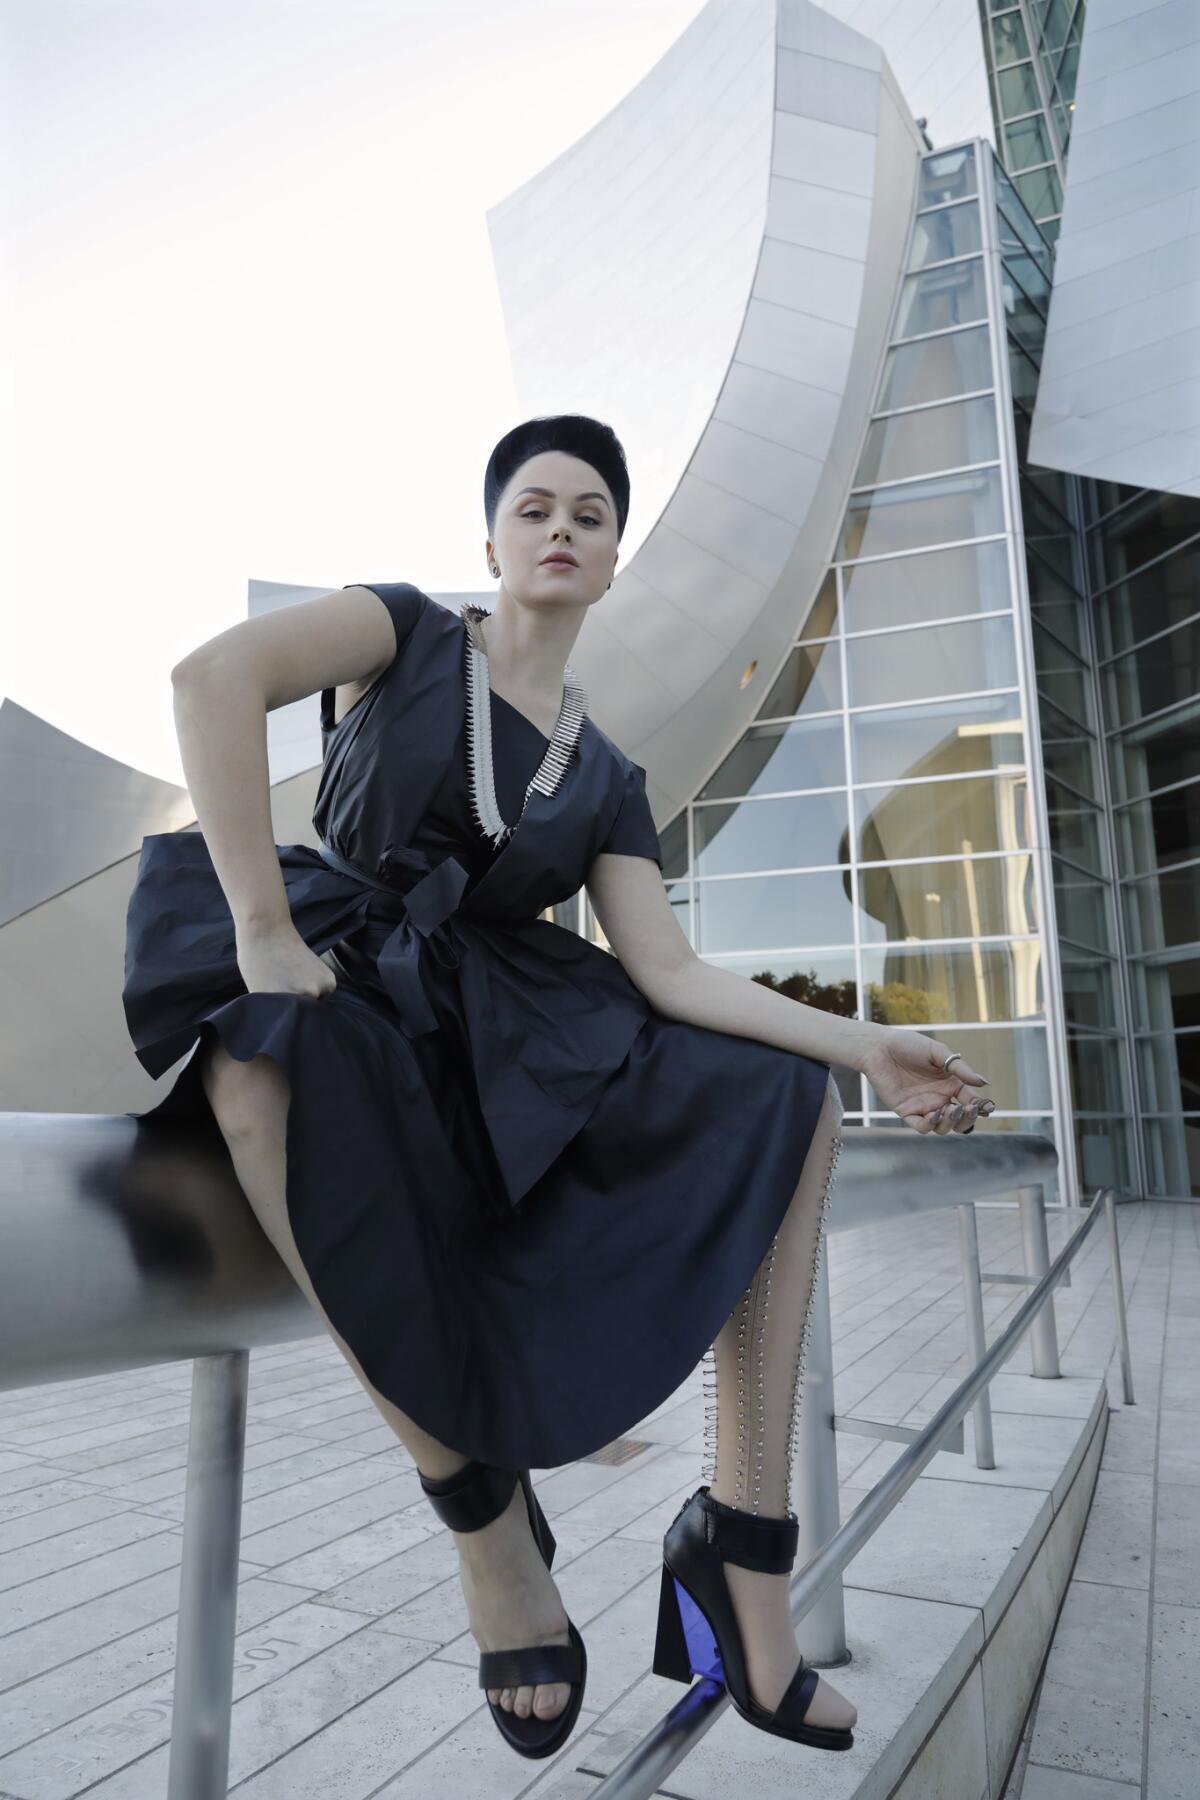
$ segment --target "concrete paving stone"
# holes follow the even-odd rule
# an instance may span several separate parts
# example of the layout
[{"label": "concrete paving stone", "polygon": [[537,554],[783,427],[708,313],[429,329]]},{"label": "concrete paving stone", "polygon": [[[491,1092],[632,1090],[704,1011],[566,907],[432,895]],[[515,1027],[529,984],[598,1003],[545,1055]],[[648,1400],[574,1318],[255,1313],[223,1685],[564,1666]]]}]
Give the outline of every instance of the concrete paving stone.
[{"label": "concrete paving stone", "polygon": [[[848,1566],[844,1578],[861,1587],[978,1608],[990,1633],[1048,1529],[1053,1512],[1048,1494],[1030,1489],[928,1479],[927,1473],[919,1476]],[[928,1553],[933,1543],[939,1547],[936,1559]]]},{"label": "concrete paving stone", "polygon": [[[304,1490],[287,1490],[254,1503],[248,1519],[243,1520],[242,1549],[251,1560],[272,1568],[338,1539],[354,1529],[396,1513],[420,1491],[418,1476],[405,1473],[367,1482],[361,1464],[351,1464],[346,1470],[334,1471],[310,1485],[329,1497],[321,1503],[304,1506]],[[256,1528],[256,1516],[272,1521],[261,1528]],[[350,1486],[338,1477],[360,1478]]]},{"label": "concrete paving stone", "polygon": [[1153,1556],[1154,1524],[1154,1479],[1151,1473],[1141,1475],[1101,1467],[1075,1565],[1074,1577],[1085,1581],[1141,1588],[1149,1588]]},{"label": "concrete paving stone", "polygon": [[[566,1743],[554,1755],[536,1762],[519,1756],[505,1745],[487,1708],[475,1712],[460,1727],[373,1795],[370,1800],[468,1800],[514,1800],[531,1792],[542,1795],[551,1791],[544,1784],[570,1766],[578,1746],[597,1716],[584,1704]],[[530,1785],[530,1769],[540,1769],[544,1773]],[[588,1778],[589,1788],[596,1784]]]},{"label": "concrete paving stone", "polygon": [[[1165,1403],[1160,1412],[1159,1455],[1159,1481],[1170,1481],[1177,1487],[1200,1487],[1200,1433],[1196,1433],[1196,1415],[1169,1408]],[[1195,1369],[1192,1377],[1196,1392],[1200,1394],[1200,1368]]]},{"label": "concrete paving stone", "polygon": [[1072,1580],[1065,1598],[1044,1673],[1029,1761],[1119,1781],[1140,1783],[1142,1762],[1144,1677],[1149,1598],[1144,1591]]},{"label": "concrete paving stone", "polygon": [[[185,1486],[188,1455],[188,1433],[181,1430],[170,1434],[134,1455],[93,1452],[89,1456],[72,1460],[71,1475],[94,1490],[114,1491],[120,1496],[126,1487],[147,1477],[170,1471],[175,1474],[181,1492]],[[275,1426],[256,1426],[251,1420],[246,1427],[246,1462],[263,1445],[275,1443],[281,1435]],[[58,1474],[66,1472],[60,1460],[56,1467]]]},{"label": "concrete paving stone", "polygon": [[1154,1602],[1152,1628],[1147,1793],[1155,1800],[1193,1800],[1200,1791],[1200,1682],[1196,1679],[1200,1664],[1200,1609],[1194,1607]]},{"label": "concrete paving stone", "polygon": [[1159,1477],[1155,1529],[1155,1595],[1181,1606],[1200,1606],[1200,1486],[1167,1483]]},{"label": "concrete paving stone", "polygon": [[[60,1660],[31,1675],[0,1696],[0,1755],[9,1753],[74,1720],[174,1666],[177,1640],[177,1617],[173,1607],[148,1624],[124,1631],[116,1630],[109,1642],[86,1643],[81,1650],[64,1632]],[[241,1633],[297,1606],[297,1593],[249,1579],[238,1585],[235,1629]]]},{"label": "concrete paving stone", "polygon": [[1019,1800],[1136,1800],[1141,1800],[1142,1790],[1140,1783],[1134,1785],[1038,1764],[1031,1761],[1027,1765]]},{"label": "concrete paving stone", "polygon": [[[166,1634],[166,1655],[152,1659],[162,1665],[146,1679],[136,1679],[106,1701],[88,1686],[88,1705],[65,1724],[47,1732],[0,1759],[0,1788],[36,1793],[45,1800],[64,1800],[169,1741],[174,1693],[175,1623],[173,1619]],[[319,1655],[320,1651],[362,1629],[366,1621],[300,1601],[239,1632],[235,1645],[233,1684],[234,1700],[278,1679],[286,1670]]]},{"label": "concrete paving stone", "polygon": [[[244,1795],[316,1795],[323,1779],[325,1799],[352,1800],[371,1794],[383,1779],[425,1748],[467,1711],[468,1700],[454,1674],[429,1672],[428,1646],[383,1633],[368,1623],[281,1672],[269,1663],[269,1678],[235,1699],[231,1719],[228,1788]],[[170,1741],[166,1741],[88,1789],[88,1800],[147,1800],[166,1793]],[[337,1769],[337,1756],[345,1758],[344,1772]],[[412,1688],[405,1685],[410,1676],[418,1678]],[[368,1769],[376,1770],[373,1787]]]}]

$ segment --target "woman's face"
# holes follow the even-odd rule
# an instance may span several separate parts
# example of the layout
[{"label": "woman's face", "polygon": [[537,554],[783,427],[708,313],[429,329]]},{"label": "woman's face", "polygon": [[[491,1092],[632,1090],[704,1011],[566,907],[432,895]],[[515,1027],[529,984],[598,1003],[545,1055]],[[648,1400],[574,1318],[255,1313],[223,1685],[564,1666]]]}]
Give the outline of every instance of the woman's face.
[{"label": "woman's face", "polygon": [[[487,541],[487,564],[499,566],[501,580],[510,595],[532,603],[557,599],[589,604],[600,598],[611,582],[618,556],[616,507],[606,483],[592,465],[564,451],[545,451],[527,460],[511,479],[498,500],[494,525],[495,538]],[[544,563],[544,557],[557,550],[569,551],[577,566]]]}]

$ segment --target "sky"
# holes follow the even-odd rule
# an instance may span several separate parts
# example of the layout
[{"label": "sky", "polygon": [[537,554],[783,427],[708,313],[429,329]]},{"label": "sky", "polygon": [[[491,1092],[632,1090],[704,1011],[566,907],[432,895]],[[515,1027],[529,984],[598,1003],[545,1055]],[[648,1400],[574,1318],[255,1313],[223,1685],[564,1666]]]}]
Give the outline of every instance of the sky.
[{"label": "sky", "polygon": [[[355,581],[412,580],[428,590],[488,589],[481,477],[493,443],[519,419],[484,214],[615,107],[702,9],[702,0],[427,0],[0,0],[0,201],[4,231],[0,392],[10,425],[0,443],[1,692],[101,752],[181,784],[169,669],[188,650],[245,617],[250,579],[333,589]],[[627,532],[631,548],[651,528],[634,507]]]}]

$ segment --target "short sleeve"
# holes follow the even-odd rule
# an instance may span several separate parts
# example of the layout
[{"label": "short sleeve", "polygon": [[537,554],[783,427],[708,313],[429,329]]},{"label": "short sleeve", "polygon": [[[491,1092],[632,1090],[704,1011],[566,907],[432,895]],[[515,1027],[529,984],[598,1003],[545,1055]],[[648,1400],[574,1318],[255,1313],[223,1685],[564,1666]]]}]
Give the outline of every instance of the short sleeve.
[{"label": "short sleeve", "polygon": [[600,849],[600,853],[646,857],[655,861],[661,870],[662,862],[658,833],[654,823],[646,793],[644,768],[631,761],[629,771],[625,778],[622,801],[614,822]]},{"label": "short sleeve", "polygon": [[401,582],[392,584],[362,583],[343,584],[345,587],[354,586],[366,587],[383,601],[391,617],[396,641],[397,656],[405,646],[422,611],[431,604],[427,597],[411,583]]}]

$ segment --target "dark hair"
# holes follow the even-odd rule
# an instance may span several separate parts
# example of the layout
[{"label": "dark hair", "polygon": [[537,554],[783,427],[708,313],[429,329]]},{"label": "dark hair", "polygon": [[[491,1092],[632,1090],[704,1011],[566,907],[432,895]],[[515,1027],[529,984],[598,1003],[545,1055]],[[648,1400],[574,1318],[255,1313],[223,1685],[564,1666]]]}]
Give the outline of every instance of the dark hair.
[{"label": "dark hair", "polygon": [[494,537],[495,513],[499,498],[516,472],[533,456],[549,450],[557,450],[575,456],[595,467],[607,484],[616,506],[618,541],[624,530],[629,508],[629,480],[623,447],[610,426],[586,415],[562,414],[533,418],[511,429],[495,446],[488,461],[484,479],[484,505],[489,536]]}]

